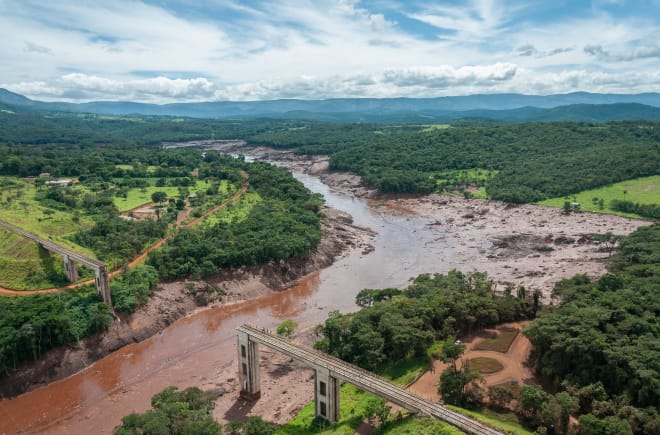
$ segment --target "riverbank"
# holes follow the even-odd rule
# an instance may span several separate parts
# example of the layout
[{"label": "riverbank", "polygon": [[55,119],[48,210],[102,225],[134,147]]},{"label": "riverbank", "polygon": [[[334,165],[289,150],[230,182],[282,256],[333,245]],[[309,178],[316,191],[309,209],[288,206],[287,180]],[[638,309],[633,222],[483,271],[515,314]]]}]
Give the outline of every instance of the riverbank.
[{"label": "riverbank", "polygon": [[127,344],[140,342],[158,333],[178,319],[209,307],[233,304],[275,291],[281,291],[297,283],[300,278],[328,266],[354,249],[366,249],[374,232],[353,225],[350,215],[325,206],[322,211],[324,218],[321,223],[323,238],[313,253],[306,257],[254,266],[223,270],[216,277],[203,281],[177,281],[158,284],[148,302],[131,315],[123,315],[105,332],[86,337],[73,346],[60,347],[47,352],[39,360],[26,363],[3,379],[0,385],[0,397],[11,397],[30,391],[71,375]]}]

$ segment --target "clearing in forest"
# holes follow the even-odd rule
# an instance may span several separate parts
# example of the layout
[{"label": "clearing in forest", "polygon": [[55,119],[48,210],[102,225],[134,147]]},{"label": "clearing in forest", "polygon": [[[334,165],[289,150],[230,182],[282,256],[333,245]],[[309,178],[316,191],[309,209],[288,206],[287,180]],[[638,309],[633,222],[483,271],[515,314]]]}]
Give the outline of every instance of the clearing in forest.
[{"label": "clearing in forest", "polygon": [[538,204],[556,207],[562,207],[566,201],[575,202],[580,203],[580,210],[600,213],[613,214],[636,218],[643,217],[633,213],[626,213],[611,209],[611,201],[616,200],[623,201],[623,200],[641,204],[660,204],[660,176],[654,176],[638,178],[612,184],[595,189],[586,190],[569,196],[549,199],[539,202]]}]

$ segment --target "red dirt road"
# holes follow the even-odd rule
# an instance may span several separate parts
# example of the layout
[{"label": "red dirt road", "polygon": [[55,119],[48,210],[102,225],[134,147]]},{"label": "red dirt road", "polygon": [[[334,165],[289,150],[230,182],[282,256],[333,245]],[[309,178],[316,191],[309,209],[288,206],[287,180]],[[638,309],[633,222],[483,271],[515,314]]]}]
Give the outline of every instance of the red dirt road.
[{"label": "red dirt road", "polygon": [[[94,283],[95,279],[91,279],[79,282],[65,286],[53,288],[34,290],[17,290],[0,287],[0,294],[15,296],[25,296],[43,293],[52,293],[65,290],[69,290]],[[248,173],[242,173],[245,179],[240,190],[231,197],[211,209],[199,217],[186,224],[180,226],[183,228],[189,228],[201,222],[207,217],[228,205],[230,203],[237,200],[246,192],[249,185]],[[126,267],[130,268],[135,266],[143,261],[151,251],[159,248],[165,241],[173,236],[176,232],[173,232],[168,235],[151,246],[124,266],[116,269],[108,273],[109,278],[114,276],[122,271]]]}]

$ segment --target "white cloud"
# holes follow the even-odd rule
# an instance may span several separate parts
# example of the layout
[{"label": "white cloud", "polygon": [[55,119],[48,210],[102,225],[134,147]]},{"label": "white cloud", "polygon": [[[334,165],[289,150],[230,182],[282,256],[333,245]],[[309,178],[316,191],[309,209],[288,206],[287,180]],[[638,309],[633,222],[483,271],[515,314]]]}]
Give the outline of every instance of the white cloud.
[{"label": "white cloud", "polygon": [[217,87],[205,78],[183,79],[171,79],[163,77],[135,80],[117,80],[77,73],[71,73],[63,76],[52,82],[24,82],[8,86],[16,92],[51,100],[58,99],[81,101],[87,101],[96,99],[152,101],[154,102],[188,100],[186,101],[205,100],[212,98]]},{"label": "white cloud", "polygon": [[516,65],[508,63],[496,63],[498,64],[483,66],[468,66],[457,68],[448,65],[436,67],[417,67],[400,70],[386,70],[383,75],[383,81],[394,85],[403,87],[412,86],[421,86],[431,88],[447,88],[455,86],[484,86],[501,81],[510,80],[516,75]]},{"label": "white cloud", "polygon": [[[652,16],[614,17],[595,8],[550,22],[528,20],[529,2],[496,0],[468,0],[457,6],[435,3],[396,2],[387,7],[398,8],[400,24],[385,10],[356,0],[276,0],[249,4],[233,0],[219,0],[213,3],[227,14],[184,14],[155,2],[147,4],[137,0],[94,3],[69,0],[42,2],[35,0],[0,0],[0,85],[35,98],[81,100],[98,99],[161,102],[219,99],[324,98],[343,96],[430,96],[463,94],[473,92],[542,92],[545,88],[567,92],[579,90],[622,89],[631,92],[660,89],[653,75],[660,69],[660,25]],[[407,30],[411,17],[426,23],[424,36]],[[166,3],[182,9],[186,4]],[[555,76],[562,76],[565,82],[557,82]]]}]

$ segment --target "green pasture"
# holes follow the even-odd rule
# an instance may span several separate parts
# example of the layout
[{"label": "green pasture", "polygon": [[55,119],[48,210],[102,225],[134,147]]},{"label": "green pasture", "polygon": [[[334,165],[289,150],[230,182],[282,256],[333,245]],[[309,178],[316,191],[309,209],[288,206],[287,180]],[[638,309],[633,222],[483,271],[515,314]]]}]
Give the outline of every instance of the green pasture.
[{"label": "green pasture", "polygon": [[[117,168],[120,169],[127,171],[131,170],[130,171],[134,170],[134,166],[133,165],[125,164],[119,164],[114,166]],[[158,166],[149,165],[146,170],[148,174],[154,173],[158,168]]]},{"label": "green pasture", "polygon": [[455,435],[465,433],[445,422],[426,417],[417,417],[413,415],[409,415],[400,419],[396,419],[388,425],[382,433],[388,435]]},{"label": "green pasture", "polygon": [[152,202],[151,196],[154,192],[161,191],[166,193],[168,198],[178,197],[179,193],[178,187],[166,186],[161,187],[151,186],[141,188],[132,188],[128,190],[126,198],[114,196],[112,201],[121,213]]},{"label": "green pasture", "polygon": [[478,357],[469,360],[469,364],[471,369],[478,371],[481,375],[495,373],[501,371],[504,367],[500,362],[494,359],[486,357]]},{"label": "green pasture", "polygon": [[[0,285],[4,287],[19,290],[28,290],[47,288],[60,285],[64,285],[68,283],[64,272],[62,259],[60,255],[48,253],[38,245],[7,230],[0,228]],[[79,270],[81,279],[87,276],[91,276],[91,271],[87,271],[81,266]]]},{"label": "green pasture", "polygon": [[488,409],[478,410],[469,410],[451,405],[446,405],[447,408],[480,421],[485,424],[502,431],[507,434],[518,435],[533,435],[534,432],[528,430],[523,427],[518,418],[513,412],[505,413],[499,413]]},{"label": "green pasture", "polygon": [[262,200],[260,194],[249,189],[242,197],[235,201],[229,203],[223,208],[207,217],[203,224],[212,225],[222,222],[226,223],[239,222],[246,218],[253,206],[257,204]]},{"label": "green pasture", "polygon": [[[569,196],[549,199],[539,202],[538,204],[562,208],[565,201],[578,202],[581,210],[600,213],[613,214],[624,216],[639,218],[640,216],[633,214],[616,211],[609,208],[610,200],[625,200],[643,204],[656,204],[660,203],[660,176],[657,175],[648,177],[638,178],[604,186],[600,188],[587,190]],[[603,208],[601,209],[599,202],[602,198],[603,202]]]},{"label": "green pasture", "polygon": [[[158,178],[149,178],[148,181],[150,185],[143,188],[132,188],[128,190],[126,198],[114,196],[113,201],[121,213],[152,202],[151,196],[154,192],[161,191],[166,193],[168,198],[178,198],[180,194],[178,186],[163,186],[159,187],[155,186]],[[201,192],[205,192],[209,185],[204,181],[200,180],[196,180],[196,185],[187,187],[190,194],[197,194]],[[228,190],[229,182],[224,179],[220,184],[219,195],[226,195]]]},{"label": "green pasture", "polygon": [[[295,418],[277,429],[276,434],[287,435],[291,434],[308,435],[321,433],[347,435],[353,435],[360,424],[366,419],[367,409],[376,401],[380,399],[349,384],[345,383],[340,387],[340,421],[332,425],[328,423],[326,427],[318,428],[311,426],[314,419],[314,405],[313,401],[304,406]],[[388,424],[381,433],[386,434],[424,434],[455,435],[463,433],[447,423],[427,418],[420,419],[410,415],[406,410],[398,415],[390,414]]]},{"label": "green pasture", "polygon": [[[290,421],[278,429],[276,433],[282,435],[295,433],[302,435],[323,433],[334,434],[354,434],[357,427],[364,421],[367,410],[378,398],[349,384],[345,383],[340,387],[340,421],[333,425],[329,425],[322,429],[311,426],[314,419],[314,401],[309,403]],[[404,410],[400,415],[390,414],[387,426],[379,433],[388,434],[426,434],[453,435],[463,433],[447,423],[429,418],[420,418],[410,415]],[[487,409],[476,411],[467,410],[453,406],[447,407],[480,421],[507,434],[522,435],[532,435],[523,427],[514,413],[500,413]],[[391,363],[384,369],[384,377],[391,380],[396,385],[404,386],[426,370],[428,366],[428,361],[425,357]]]},{"label": "green pasture", "polygon": [[0,186],[4,180],[13,182],[17,185],[0,187],[0,219],[24,230],[61,244],[84,254],[92,258],[96,258],[92,252],[70,241],[67,237],[83,229],[87,229],[93,227],[93,221],[81,215],[77,223],[72,211],[55,210],[44,206],[35,199],[36,189],[34,183],[11,177],[0,177]]},{"label": "green pasture", "polygon": [[[35,199],[36,188],[33,183],[15,177],[0,177],[0,219],[22,229],[70,248],[92,258],[97,258],[93,252],[70,241],[67,237],[82,229],[90,228],[94,223],[89,219],[79,215],[77,223],[72,212],[51,209],[43,206]],[[46,288],[67,283],[64,273],[61,256],[50,255],[33,242],[23,238],[3,229],[0,233],[0,284],[11,289],[33,289]]]},{"label": "green pasture", "polygon": [[[365,419],[366,411],[369,406],[379,399],[375,396],[359,389],[345,382],[340,389],[340,421],[323,429],[322,433],[341,434],[354,434],[356,429]],[[414,418],[405,411],[400,416],[390,415],[388,427],[383,433],[388,434],[423,434],[427,433],[452,435],[463,433],[449,424],[435,420]],[[428,363],[425,357],[388,364],[384,371],[384,376],[396,384],[402,386],[413,380],[427,368]],[[312,401],[305,406],[293,419],[278,429],[277,434],[316,434],[322,432],[317,428],[313,428],[312,423],[314,416],[314,402]],[[421,430],[426,427],[432,429]]]}]

